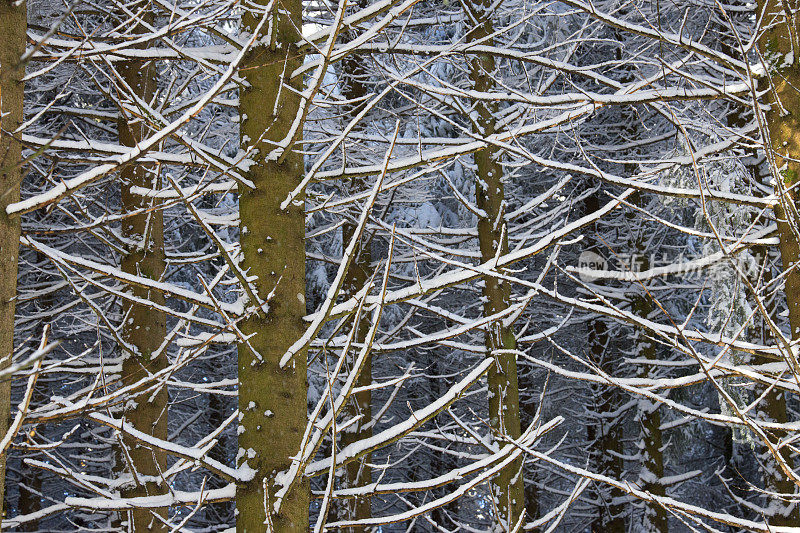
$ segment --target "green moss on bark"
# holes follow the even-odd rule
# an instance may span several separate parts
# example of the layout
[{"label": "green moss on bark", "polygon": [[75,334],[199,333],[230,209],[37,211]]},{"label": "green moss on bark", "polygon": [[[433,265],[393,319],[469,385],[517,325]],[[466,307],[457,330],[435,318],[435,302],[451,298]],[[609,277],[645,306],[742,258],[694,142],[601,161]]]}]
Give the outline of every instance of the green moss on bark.
[{"label": "green moss on bark", "polygon": [[[300,38],[301,1],[288,0],[280,3],[280,11],[272,18],[272,42],[255,46],[243,60],[239,71],[248,84],[240,93],[242,149],[256,148],[257,152],[251,156],[255,162],[245,174],[255,188],[240,187],[240,240],[243,256],[242,268],[253,278],[258,296],[263,299],[275,291],[265,311],[252,315],[240,324],[241,332],[250,337],[249,346],[240,345],[238,358],[240,423],[239,461],[255,471],[254,479],[237,485],[237,531],[250,533],[275,532],[304,532],[308,530],[309,490],[307,481],[296,483],[283,501],[279,512],[275,511],[276,475],[289,467],[292,457],[298,452],[307,417],[306,394],[306,351],[300,351],[284,369],[278,363],[292,343],[305,331],[302,318],[305,314],[305,291],[304,206],[293,204],[283,211],[279,205],[302,179],[303,156],[293,151],[279,160],[268,157],[277,142],[285,137],[299,111],[301,80],[284,81],[284,73],[290,73],[302,65],[302,56],[295,44]],[[248,13],[243,19],[244,30],[254,31],[260,18]],[[282,82],[294,88],[280,87]]]},{"label": "green moss on bark", "polygon": [[[0,1],[0,80],[0,177],[0,369],[8,366],[13,348],[15,301],[16,294],[20,227],[20,217],[7,217],[6,207],[19,199],[22,174],[19,165],[21,161],[21,147],[10,133],[18,128],[23,119],[24,82],[24,67],[19,64],[26,47],[27,10],[25,2]],[[0,435],[4,435],[8,428],[10,412],[10,380],[1,380],[0,385]],[[4,485],[6,466],[6,456],[0,456],[0,516],[4,497]]]}]

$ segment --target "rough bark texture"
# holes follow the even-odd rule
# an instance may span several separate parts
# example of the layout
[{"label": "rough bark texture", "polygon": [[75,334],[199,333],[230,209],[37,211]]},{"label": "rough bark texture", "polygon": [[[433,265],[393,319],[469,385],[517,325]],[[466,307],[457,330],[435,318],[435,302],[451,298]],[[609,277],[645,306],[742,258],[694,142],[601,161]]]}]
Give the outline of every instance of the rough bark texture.
[{"label": "rough bark texture", "polygon": [[[518,439],[521,433],[519,394],[516,356],[503,350],[516,350],[516,340],[512,328],[500,321],[492,324],[485,336],[487,350],[494,355],[496,363],[490,367],[488,374],[490,424],[496,440],[504,443],[509,439]],[[505,220],[505,200],[501,151],[493,147],[489,147],[474,154],[476,168],[476,205],[486,214],[478,218],[478,236],[482,262],[491,261],[495,256],[508,252],[508,238]],[[522,458],[504,469],[493,481],[492,488],[499,521],[498,529],[513,528],[525,509],[524,479],[522,473]],[[487,37],[493,33],[490,9],[491,2],[487,0],[472,0],[464,3],[472,30],[467,35],[467,42],[479,41],[484,45],[493,47],[493,40]],[[510,306],[510,285],[492,277],[485,277],[483,286],[484,312],[487,316],[498,313]],[[469,65],[470,79],[475,90],[487,93],[494,89],[495,61],[493,56],[480,54],[471,57]],[[473,131],[480,136],[488,136],[495,132],[497,104],[475,103],[476,116],[473,120]]]},{"label": "rough bark texture", "polygon": [[[0,71],[0,158],[0,369],[8,366],[13,349],[14,322],[20,230],[20,217],[9,218],[6,214],[6,207],[19,199],[22,172],[19,166],[21,159],[21,147],[10,134],[21,124],[23,117],[24,86],[23,82],[24,68],[20,63],[26,44],[27,12],[25,1],[18,3],[7,0],[0,0]],[[0,385],[0,435],[4,435],[8,427],[10,414],[10,380],[1,380]],[[0,456],[0,502],[4,501],[4,485],[6,466],[6,456]]]},{"label": "rough bark texture", "polygon": [[[760,36],[759,48],[767,66],[770,88],[765,95],[766,102],[772,106],[764,115],[769,136],[770,158],[780,175],[776,177],[775,193],[781,195],[781,201],[774,209],[780,242],[779,246],[784,272],[784,290],[789,316],[790,334],[793,341],[800,340],[800,272],[798,268],[800,257],[800,218],[797,211],[797,186],[800,173],[800,91],[800,60],[796,6],[773,0],[760,0],[758,9],[766,12],[763,27],[771,28]],[[798,506],[780,498],[772,497],[768,511],[768,521],[774,526],[797,525],[800,521]],[[785,394],[774,390],[763,401],[760,414],[767,419],[780,423],[788,422]],[[770,461],[771,467],[766,468],[765,485],[767,491],[783,494],[793,494],[797,491],[787,475],[778,468],[775,461]],[[785,447],[783,457],[790,469],[795,463]],[[782,434],[773,434],[774,442],[781,438]],[[787,361],[793,367],[797,362]]]},{"label": "rough bark texture", "polygon": [[[240,425],[238,463],[245,463],[256,472],[252,480],[237,485],[237,531],[250,533],[307,531],[309,520],[309,488],[307,482],[297,483],[283,501],[279,511],[275,512],[276,475],[290,466],[291,457],[297,454],[307,418],[307,400],[306,351],[299,352],[286,367],[280,368],[279,360],[304,331],[305,288],[304,209],[302,203],[280,210],[280,204],[303,177],[303,156],[292,152],[279,160],[267,157],[275,146],[270,142],[284,139],[298,112],[301,80],[285,82],[293,88],[281,87],[283,73],[291,73],[302,64],[302,56],[294,44],[300,40],[301,4],[300,0],[283,0],[271,16],[272,31],[264,25],[263,36],[271,35],[271,42],[262,42],[248,52],[239,71],[249,85],[240,92],[241,131],[243,150],[256,146],[255,162],[245,174],[256,186],[240,188],[240,240],[244,259],[241,267],[252,277],[259,297],[264,299],[274,290],[273,298],[261,313],[252,315],[240,324],[241,331],[250,338],[250,347],[240,344],[238,360]],[[244,30],[254,32],[262,15],[249,12],[243,19]]]},{"label": "rough bark texture", "polygon": [[[122,213],[136,213],[122,220],[122,234],[126,241],[126,252],[121,259],[121,269],[125,272],[160,281],[165,269],[165,259],[163,229],[163,212],[157,208],[156,201],[131,193],[131,187],[159,188],[159,178],[156,166],[135,164],[125,167],[120,173]],[[145,305],[124,303],[122,337],[137,353],[126,353],[122,368],[122,381],[126,386],[165,368],[168,363],[166,353],[155,354],[166,336],[166,318],[164,313]],[[165,453],[145,445],[124,435],[122,441],[126,449],[118,459],[125,466],[122,470],[130,475],[130,464],[135,465],[133,486],[122,491],[124,497],[152,496],[166,493],[168,488],[160,473],[167,469],[167,457]],[[137,398],[135,404],[126,405],[124,415],[126,422],[135,428],[161,439],[167,440],[167,417],[168,391],[164,385],[154,393],[151,389]],[[151,99],[156,89],[156,68],[151,62],[127,61],[118,64],[117,68],[122,78],[134,94],[147,102]],[[148,134],[146,125],[132,113],[120,109],[118,124],[119,141],[122,146],[133,147]],[[127,512],[128,528],[133,531],[165,531],[164,523],[149,510],[133,510]],[[164,294],[133,286],[129,291],[134,295],[164,306]],[[134,33],[146,32],[144,27],[136,27]],[[164,518],[167,510],[154,511]],[[129,96],[121,95],[123,101],[130,100]]]}]

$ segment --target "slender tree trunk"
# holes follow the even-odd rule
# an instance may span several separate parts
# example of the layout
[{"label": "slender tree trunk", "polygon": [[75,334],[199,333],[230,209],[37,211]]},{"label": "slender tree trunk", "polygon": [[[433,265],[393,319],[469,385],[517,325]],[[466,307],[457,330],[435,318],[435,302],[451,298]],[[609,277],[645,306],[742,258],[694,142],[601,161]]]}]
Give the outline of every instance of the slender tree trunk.
[{"label": "slender tree trunk", "polygon": [[[372,398],[371,390],[365,390],[356,393],[351,397],[346,409],[347,417],[361,416],[360,420],[342,432],[340,445],[344,447],[350,444],[372,436],[373,428],[369,425],[372,420],[371,402]],[[353,297],[368,282],[370,274],[371,252],[369,242],[365,242],[348,270],[343,289],[345,298]],[[358,460],[348,463],[345,470],[347,487],[361,487],[372,483],[371,454],[366,454]],[[371,517],[371,497],[344,500],[348,519],[365,519]],[[372,381],[372,358],[368,355],[356,383],[355,387],[368,387]],[[369,332],[369,322],[362,317],[358,325],[357,340],[362,343]],[[344,244],[354,236],[355,226],[348,224],[343,227]],[[348,528],[350,533],[361,533],[367,530],[363,527]]]},{"label": "slender tree trunk", "polygon": [[[160,281],[165,269],[165,259],[163,229],[163,212],[158,208],[156,201],[131,193],[133,186],[158,190],[160,182],[156,166],[146,165],[130,165],[120,171],[122,213],[134,213],[122,220],[122,234],[125,239],[126,251],[121,260],[121,269],[125,272]],[[126,385],[133,383],[168,366],[167,353],[156,353],[166,335],[166,318],[164,313],[147,305],[124,303],[123,309],[122,337],[137,353],[125,353],[122,368],[122,382]],[[134,476],[132,487],[122,491],[123,497],[135,497],[165,494],[169,490],[161,474],[167,467],[167,457],[163,451],[153,449],[123,434],[122,442],[124,447],[118,460],[125,466],[122,470]],[[149,392],[140,396],[134,405],[128,405],[123,412],[126,422],[136,429],[162,439],[167,440],[167,416],[168,392],[165,385],[155,393]],[[117,68],[122,79],[136,96],[148,102],[156,91],[156,68],[152,62],[133,60],[119,63]],[[119,143],[123,146],[133,147],[147,135],[147,127],[143,122],[121,109],[118,124]],[[128,528],[134,531],[165,531],[164,523],[149,510],[132,510],[127,512]],[[165,300],[161,293],[131,286],[130,291],[134,296],[163,305]],[[146,28],[139,26],[134,29],[134,33],[146,33]],[[166,517],[166,510],[157,510],[159,516]]]},{"label": "slender tree trunk", "polygon": [[[621,480],[624,466],[622,458],[623,449],[622,434],[623,427],[618,418],[617,411],[622,404],[621,393],[616,387],[601,385],[591,387],[594,403],[594,413],[590,413],[591,420],[587,426],[587,441],[590,448],[590,459],[595,472],[605,475],[617,480]],[[625,508],[623,502],[624,494],[617,489],[598,485],[595,491],[597,501],[597,514],[590,525],[592,533],[625,533]],[[616,354],[609,349],[610,340],[607,325],[602,317],[595,317],[587,324],[588,332],[589,354],[592,362],[609,375],[616,375],[617,368]],[[598,230],[595,226],[594,232],[588,232],[587,245],[583,252],[591,252],[603,256],[600,240],[596,237]],[[588,197],[584,202],[585,215],[599,210],[599,192]]]},{"label": "slender tree trunk", "polygon": [[[240,190],[240,239],[243,256],[242,268],[253,278],[258,296],[263,299],[275,291],[267,307],[243,320],[240,327],[244,334],[250,336],[249,345],[240,345],[238,362],[240,423],[239,432],[239,463],[246,463],[254,474],[252,480],[239,482],[237,489],[237,531],[250,533],[275,532],[306,532],[309,521],[309,486],[306,481],[296,484],[283,500],[279,512],[275,511],[276,475],[290,467],[291,457],[298,453],[307,417],[306,351],[301,351],[282,369],[279,360],[305,329],[301,318],[305,315],[305,288],[304,207],[293,204],[283,211],[279,205],[302,179],[303,155],[293,152],[278,160],[267,157],[274,147],[272,143],[285,137],[299,110],[302,81],[283,78],[302,64],[303,58],[295,44],[300,40],[301,0],[284,0],[271,16],[271,22],[262,29],[264,37],[245,57],[240,70],[248,85],[240,93],[242,147],[247,150],[254,145],[258,151],[251,157],[256,161],[244,175],[255,184],[253,189],[242,186]],[[255,32],[261,14],[248,13],[243,18],[244,31]]]},{"label": "slender tree trunk", "polygon": [[[619,391],[614,387],[607,386],[594,390],[595,406],[594,420],[587,428],[587,441],[591,449],[590,454],[595,471],[618,480],[622,479],[623,461],[620,456],[623,450],[622,441],[622,425],[616,417],[615,411],[621,404]],[[618,489],[599,486],[596,492],[598,499],[598,513],[591,525],[591,533],[625,533],[625,510],[621,500],[623,495]],[[592,359],[605,373],[613,372],[612,358],[606,352],[609,342],[608,330],[604,321],[598,318],[591,321],[589,325],[589,342]]]},{"label": "slender tree trunk", "polygon": [[[351,118],[361,110],[363,97],[367,96],[365,57],[358,55],[350,55],[342,61],[342,96],[351,102],[346,106],[345,120]],[[361,416],[360,420],[345,431],[341,437],[341,446],[344,447],[354,442],[371,437],[373,432],[371,424],[371,390],[364,390],[353,395],[346,408],[347,417]],[[370,242],[367,237],[360,246],[344,280],[343,291],[345,298],[353,297],[369,280],[372,258]],[[347,487],[362,487],[372,482],[371,454],[366,454],[358,460],[348,463],[345,470]],[[347,519],[366,519],[371,517],[371,497],[343,500],[346,511]],[[368,354],[356,383],[356,387],[366,387],[372,383],[372,356]],[[342,228],[343,250],[356,233],[355,224],[347,223]],[[369,331],[369,321],[361,319],[358,326],[357,341],[362,343]],[[363,180],[356,178],[352,184],[352,190],[359,190],[363,185]],[[349,528],[350,533],[360,533],[366,531],[364,527]],[[363,0],[357,3],[359,7],[367,7]]]},{"label": "slender tree trunk", "polygon": [[[759,39],[760,51],[766,62],[770,86],[764,97],[772,108],[764,114],[770,149],[768,160],[774,162],[773,169],[779,169],[780,176],[775,176],[775,192],[782,199],[774,208],[780,242],[779,248],[784,270],[784,292],[788,309],[791,340],[800,340],[800,250],[800,218],[797,211],[797,189],[800,173],[800,93],[797,89],[800,84],[800,61],[796,4],[773,0],[759,0],[759,9],[766,12],[763,27],[768,28]],[[770,524],[776,526],[800,525],[800,513],[797,505],[784,498],[773,497],[769,507],[772,512],[767,518]],[[763,401],[760,415],[775,422],[784,423],[788,422],[785,393],[774,389]],[[781,468],[766,468],[766,491],[793,496],[797,489]],[[794,468],[794,461],[787,446],[781,451],[789,468]],[[794,371],[798,372],[797,361],[793,361]],[[774,434],[775,442],[784,435]]]},{"label": "slender tree trunk", "polygon": [[[722,454],[724,465],[721,476],[725,481],[727,490],[737,498],[745,502],[752,493],[749,483],[740,470],[744,462],[738,451],[742,444],[738,442],[737,431],[729,427],[720,429]],[[736,9],[729,9],[725,15],[726,20],[718,22],[716,32],[723,36],[720,42],[720,49],[726,54],[734,58],[739,52],[739,45],[731,27],[740,24],[747,24],[751,14],[748,10]],[[754,287],[758,286],[763,267],[764,278],[760,280],[763,287],[769,286],[771,277],[768,262],[766,245],[752,246],[751,251],[757,267],[750,280]],[[727,125],[732,128],[741,128],[751,124],[753,118],[745,105],[729,103],[731,107],[726,118]],[[768,343],[769,331],[763,318],[757,312],[747,329],[747,341],[757,343]],[[751,161],[745,166],[749,177],[754,182],[763,182],[762,173],[767,167],[758,163],[759,158],[756,148],[746,147],[745,152],[745,159]],[[769,362],[764,358],[744,353],[737,353],[738,364],[756,364]],[[731,513],[743,518],[750,518],[753,514],[752,510],[737,502],[731,508]],[[747,7],[748,0],[736,0],[727,5],[736,8]],[[758,397],[764,392],[763,387],[756,386],[754,392]],[[720,403],[725,401],[719,397]]]},{"label": "slender tree trunk", "polygon": [[[640,460],[639,485],[645,490],[656,496],[666,496],[666,489],[661,481],[664,476],[663,438],[661,428],[661,413],[658,404],[646,398],[640,397],[637,406],[636,419],[639,429],[639,440],[638,444]],[[639,227],[636,223],[636,214],[634,210],[630,214],[630,230],[633,234],[629,243],[633,267],[638,271],[648,270],[651,266],[646,243],[647,239],[646,229]],[[668,514],[664,507],[654,502],[645,500],[642,527],[643,533],[667,533],[669,529]],[[654,310],[653,302],[645,287],[635,283],[630,298],[632,311],[642,319],[649,320]],[[633,340],[635,348],[635,357],[654,362],[657,358],[656,346],[640,327],[633,331]],[[639,130],[640,124],[634,107],[620,109],[624,133],[627,138],[636,139],[641,137]],[[623,46],[616,50],[616,58],[622,70],[621,81],[625,84],[632,84],[635,80],[634,74],[624,59]],[[641,378],[655,377],[659,367],[647,364],[638,366],[637,373]],[[624,174],[632,177],[637,172],[637,164],[623,164]],[[645,209],[643,196],[637,192],[631,199],[633,204]],[[621,43],[625,40],[624,33],[615,28],[613,32]]]},{"label": "slender tree trunk", "polygon": [[[19,199],[22,174],[20,167],[21,157],[21,146],[11,135],[23,121],[24,67],[19,63],[26,46],[27,12],[26,3],[0,0],[0,69],[0,138],[0,370],[10,365],[13,348],[14,323],[20,229],[20,217],[9,218],[6,214],[6,207]],[[0,435],[4,435],[9,426],[10,408],[10,380],[1,380],[0,385]],[[0,503],[4,500],[4,486],[6,466],[6,458],[3,454],[0,458]]]},{"label": "slender tree trunk", "polygon": [[[646,398],[640,398],[638,403],[637,420],[640,429],[639,444],[640,463],[639,484],[645,491],[657,496],[666,496],[666,490],[661,481],[664,476],[663,438],[661,427],[661,413],[658,404]],[[643,533],[668,533],[668,513],[664,507],[653,502],[644,502]],[[654,308],[653,302],[644,287],[637,287],[631,299],[632,308],[635,314],[644,319],[650,319]],[[655,343],[644,334],[643,330],[636,328],[634,335],[634,342],[637,358],[655,361],[657,356]],[[646,270],[650,268],[649,258],[645,254],[642,236],[638,235],[633,247],[639,270]],[[643,378],[653,377],[651,373],[657,368],[649,365],[640,365],[638,375]],[[637,193],[633,202],[639,204],[640,197]]]},{"label": "slender tree trunk", "polygon": [[[736,496],[746,501],[750,492],[747,481],[738,470],[735,459],[735,431],[729,428],[725,433],[724,453],[725,467],[722,476],[728,480],[728,489]],[[759,276],[761,286],[768,287],[772,284],[772,279],[767,248],[763,245],[757,245],[750,248],[757,269],[750,274],[750,281],[755,288],[759,286]],[[786,412],[785,396],[767,391],[764,386],[756,385],[753,391],[756,397],[761,397],[760,414]],[[763,317],[756,314],[747,329],[748,341],[763,344],[769,343],[774,337]],[[746,167],[751,181],[764,183],[764,170],[769,175],[768,167],[758,163],[757,150],[748,148],[746,153],[748,159],[753,162]],[[766,465],[773,465],[763,471],[765,475],[763,481],[767,490],[776,491],[776,482],[780,482],[780,472],[775,465],[774,459],[767,453],[759,459]],[[737,105],[729,113],[727,119],[728,125],[733,128],[746,127],[751,119],[743,106]],[[741,353],[741,364],[750,364],[758,365],[770,363],[770,360],[762,356]],[[730,55],[736,54],[735,43],[723,43],[723,50]],[[775,314],[775,299],[770,299],[767,311],[774,320]],[[740,516],[747,517],[753,512],[739,504]],[[757,307],[754,301],[752,308]]]},{"label": "slender tree trunk", "polygon": [[[519,438],[521,431],[518,382],[516,356],[507,350],[516,350],[516,341],[512,327],[499,320],[491,326],[485,337],[487,351],[495,356],[496,364],[490,367],[488,375],[490,425],[496,439],[501,442]],[[508,238],[505,217],[505,200],[501,151],[494,147],[488,147],[474,154],[476,168],[476,205],[485,214],[478,219],[478,236],[482,262],[486,262],[508,251]],[[521,458],[504,469],[493,481],[492,489],[501,529],[514,527],[525,509],[524,483]],[[464,2],[469,24],[472,29],[467,35],[467,42],[479,41],[484,45],[493,47],[493,39],[485,39],[493,33],[489,0],[472,0]],[[493,55],[472,55],[469,64],[470,78],[474,91],[489,92],[494,89],[495,61]],[[501,312],[510,306],[510,285],[488,275],[483,285],[484,311],[487,316]],[[497,108],[496,103],[476,102],[475,107],[476,117],[473,122],[473,131],[480,136],[489,136],[495,132]]]}]

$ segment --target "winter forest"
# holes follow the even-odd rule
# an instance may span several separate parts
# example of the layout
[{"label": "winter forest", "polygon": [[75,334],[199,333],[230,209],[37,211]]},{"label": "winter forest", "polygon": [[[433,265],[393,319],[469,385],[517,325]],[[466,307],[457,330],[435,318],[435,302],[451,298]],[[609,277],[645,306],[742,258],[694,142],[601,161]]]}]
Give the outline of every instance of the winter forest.
[{"label": "winter forest", "polygon": [[537,533],[800,532],[800,0],[0,0],[0,499],[3,531],[318,533],[456,532]]}]

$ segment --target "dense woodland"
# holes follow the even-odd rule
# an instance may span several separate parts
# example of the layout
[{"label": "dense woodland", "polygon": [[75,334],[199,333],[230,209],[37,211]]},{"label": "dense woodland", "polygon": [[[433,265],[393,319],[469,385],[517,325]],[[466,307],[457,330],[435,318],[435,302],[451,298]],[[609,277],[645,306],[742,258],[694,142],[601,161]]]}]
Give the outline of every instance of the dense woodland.
[{"label": "dense woodland", "polygon": [[796,0],[0,0],[0,496],[3,531],[317,532],[800,532],[800,2]]}]

